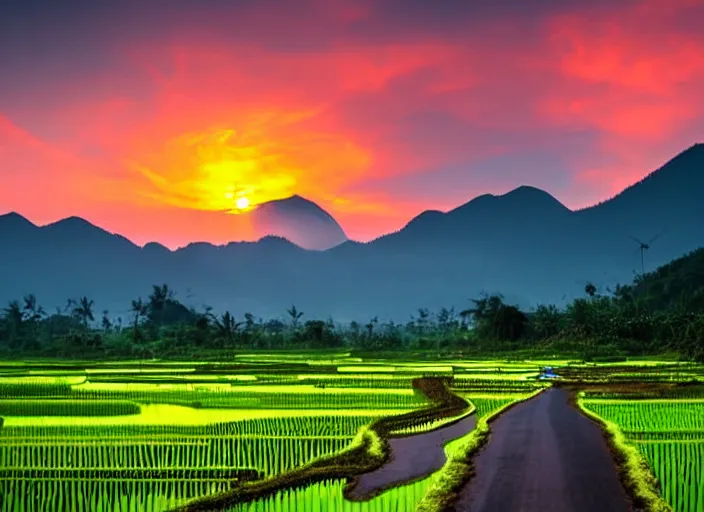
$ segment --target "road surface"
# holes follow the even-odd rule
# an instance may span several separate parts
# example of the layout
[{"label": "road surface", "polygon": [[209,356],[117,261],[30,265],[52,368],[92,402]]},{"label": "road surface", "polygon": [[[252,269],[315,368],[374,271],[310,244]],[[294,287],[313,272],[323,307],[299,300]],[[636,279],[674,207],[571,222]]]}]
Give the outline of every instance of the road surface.
[{"label": "road surface", "polygon": [[631,508],[628,498],[619,480],[616,468],[600,428],[569,404],[567,391],[557,388],[551,388],[532,399],[511,408],[491,423],[491,435],[488,443],[476,456],[474,460],[476,474],[461,492],[456,511],[467,512],[629,512]]}]

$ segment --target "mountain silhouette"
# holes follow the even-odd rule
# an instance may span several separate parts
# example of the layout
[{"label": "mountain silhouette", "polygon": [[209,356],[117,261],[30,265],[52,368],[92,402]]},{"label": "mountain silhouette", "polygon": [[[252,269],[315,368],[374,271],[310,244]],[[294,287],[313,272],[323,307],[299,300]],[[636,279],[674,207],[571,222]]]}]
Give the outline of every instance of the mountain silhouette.
[{"label": "mountain silhouette", "polygon": [[256,232],[279,236],[285,238],[306,249],[317,250],[325,250],[345,242],[347,238],[341,227],[331,215],[315,203],[299,196],[295,195],[289,198],[271,201],[259,205],[245,215],[251,216]]},{"label": "mountain silhouette", "polygon": [[481,291],[504,293],[506,300],[528,308],[544,302],[560,304],[583,293],[585,283],[592,282],[603,292],[607,286],[630,282],[641,270],[640,247],[634,238],[647,242],[658,236],[644,255],[646,272],[704,245],[704,203],[699,196],[704,188],[704,145],[698,144],[683,152],[638,183],[594,207],[571,211],[547,192],[525,185],[502,195],[482,195],[447,212],[424,211],[400,230],[367,243],[348,241],[336,221],[315,204],[297,196],[265,205],[252,212],[261,227],[277,225],[279,232],[255,242],[235,242],[220,246],[196,242],[174,252],[154,242],[141,247],[76,217],[39,227],[15,213],[0,216],[0,304],[33,292],[47,310],[65,303],[67,298],[86,295],[94,299],[97,307],[127,318],[130,300],[147,296],[153,284],[167,283],[175,291],[189,292],[188,305],[231,311],[240,316],[246,311],[262,317],[282,317],[293,303],[309,318],[331,316],[338,321],[363,320],[376,316],[404,321],[419,308],[453,307],[464,310]]}]

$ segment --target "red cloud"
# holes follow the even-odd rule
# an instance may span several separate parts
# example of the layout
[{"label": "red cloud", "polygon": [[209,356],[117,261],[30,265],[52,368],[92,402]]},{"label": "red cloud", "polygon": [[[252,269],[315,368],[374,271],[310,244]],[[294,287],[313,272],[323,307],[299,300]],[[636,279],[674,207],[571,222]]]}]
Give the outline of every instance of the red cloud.
[{"label": "red cloud", "polygon": [[[313,1],[273,11],[255,2],[234,10],[223,5],[191,11],[179,4],[158,23],[157,13],[145,12],[143,18],[153,31],[105,29],[112,39],[95,50],[105,52],[101,67],[53,77],[51,92],[37,86],[12,91],[12,103],[0,104],[0,112],[11,111],[15,125],[0,117],[0,209],[14,209],[45,220],[76,213],[139,241],[158,239],[177,246],[195,238],[221,242],[256,235],[214,211],[226,208],[233,187],[247,192],[255,202],[298,193],[326,207],[352,236],[367,239],[400,227],[419,210],[447,205],[449,196],[474,195],[489,181],[503,185],[536,184],[545,178],[533,153],[554,155],[548,165],[564,170],[567,185],[550,191],[573,207],[595,201],[636,180],[701,135],[696,124],[704,113],[704,38],[684,23],[702,3],[657,1],[583,4],[564,2],[557,14],[543,8],[527,18],[483,7],[473,18],[467,9],[445,7],[426,20],[420,16],[430,8],[416,1],[406,17],[398,17],[403,3]],[[465,167],[473,172],[454,172],[447,186],[400,191],[393,180]],[[481,170],[494,158],[519,155],[505,175],[490,176]],[[582,144],[566,148],[564,140],[576,133],[585,135]]]}]

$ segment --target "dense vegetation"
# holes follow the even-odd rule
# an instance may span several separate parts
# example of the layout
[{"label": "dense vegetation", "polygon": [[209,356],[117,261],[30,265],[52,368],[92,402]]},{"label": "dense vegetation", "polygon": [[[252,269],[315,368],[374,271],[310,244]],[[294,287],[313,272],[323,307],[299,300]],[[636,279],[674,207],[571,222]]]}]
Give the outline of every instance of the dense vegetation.
[{"label": "dense vegetation", "polygon": [[113,318],[108,311],[97,312],[94,302],[88,297],[68,299],[66,307],[48,315],[32,293],[9,304],[0,313],[0,356],[34,355],[64,357],[80,356],[121,357],[215,357],[224,351],[247,350],[342,348],[364,351],[409,350],[431,352],[460,352],[470,355],[489,355],[521,350],[528,354],[567,353],[587,359],[616,356],[673,353],[687,359],[704,360],[704,248],[635,279],[632,284],[601,292],[592,284],[585,285],[585,295],[563,308],[542,304],[529,313],[505,302],[500,294],[486,294],[472,301],[472,307],[462,311],[444,308],[435,313],[421,308],[406,324],[392,322],[380,323],[377,318],[341,326],[332,320],[306,319],[304,312],[293,306],[286,313],[286,320],[261,320],[246,312],[240,317],[227,312],[216,315],[207,307],[200,311],[184,306],[167,285],[155,286],[147,299],[137,298],[130,303],[131,318]]}]

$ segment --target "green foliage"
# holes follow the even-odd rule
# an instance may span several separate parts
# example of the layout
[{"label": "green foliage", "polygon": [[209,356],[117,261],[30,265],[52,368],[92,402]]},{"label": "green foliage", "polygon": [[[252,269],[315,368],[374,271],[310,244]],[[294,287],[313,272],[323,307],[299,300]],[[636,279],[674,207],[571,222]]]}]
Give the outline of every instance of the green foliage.
[{"label": "green foliage", "polygon": [[611,295],[600,294],[593,284],[585,285],[585,296],[574,300],[563,309],[550,305],[541,305],[529,312],[523,312],[517,306],[505,303],[501,294],[483,294],[473,301],[473,307],[456,313],[454,309],[442,308],[435,314],[422,307],[406,324],[382,322],[377,318],[342,326],[331,320],[308,318],[294,305],[284,313],[285,319],[257,319],[250,313],[235,314],[225,311],[215,315],[207,308],[202,311],[186,308],[167,284],[155,285],[147,300],[137,298],[130,303],[130,319],[111,318],[106,311],[96,326],[93,301],[87,297],[69,300],[65,308],[48,316],[34,295],[28,295],[21,301],[12,301],[0,313],[0,354],[6,357],[33,356],[64,357],[195,357],[239,350],[294,350],[344,347],[361,351],[419,351],[436,355],[460,353],[487,356],[498,353],[542,354],[575,351],[585,360],[669,352],[686,359],[704,361],[704,248],[636,279],[631,285],[619,286]]}]

